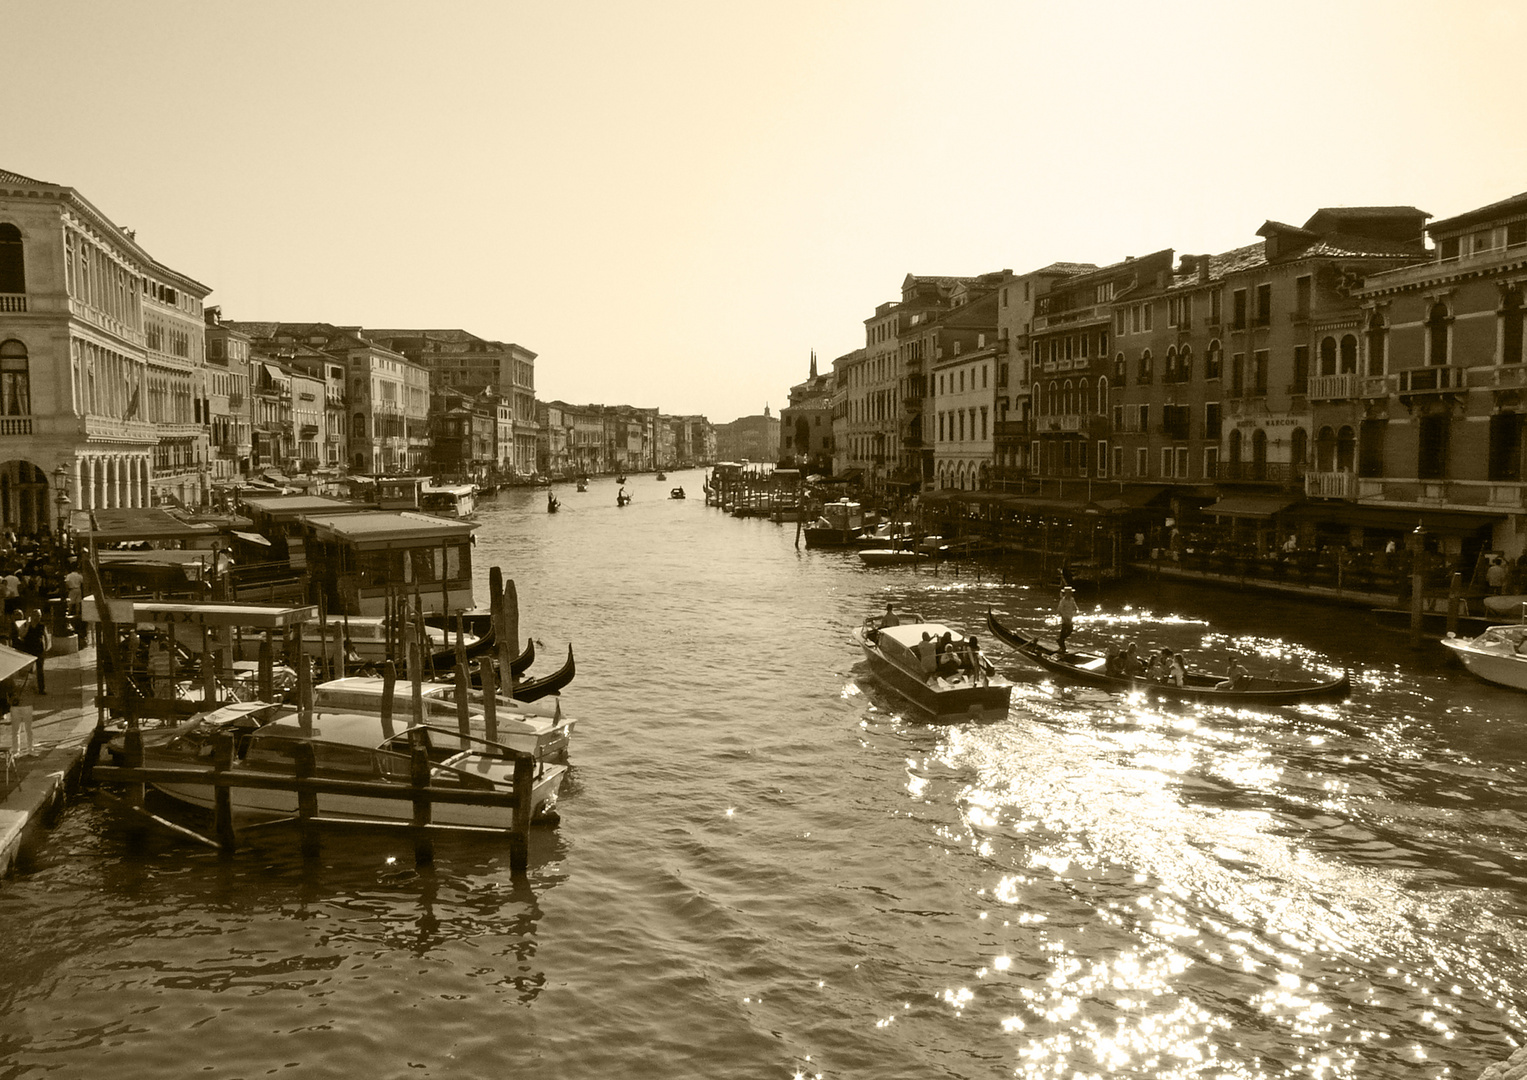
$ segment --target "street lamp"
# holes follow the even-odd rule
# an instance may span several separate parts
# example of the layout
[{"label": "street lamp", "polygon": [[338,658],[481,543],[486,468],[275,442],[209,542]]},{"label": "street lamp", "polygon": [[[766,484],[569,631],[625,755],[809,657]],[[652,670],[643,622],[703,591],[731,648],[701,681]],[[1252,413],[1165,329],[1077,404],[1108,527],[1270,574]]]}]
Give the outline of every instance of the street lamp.
[{"label": "street lamp", "polygon": [[60,464],[55,470],[53,476],[57,493],[55,501],[58,507],[58,533],[60,540],[64,539],[67,526],[70,502],[68,491],[69,472],[64,465]]}]

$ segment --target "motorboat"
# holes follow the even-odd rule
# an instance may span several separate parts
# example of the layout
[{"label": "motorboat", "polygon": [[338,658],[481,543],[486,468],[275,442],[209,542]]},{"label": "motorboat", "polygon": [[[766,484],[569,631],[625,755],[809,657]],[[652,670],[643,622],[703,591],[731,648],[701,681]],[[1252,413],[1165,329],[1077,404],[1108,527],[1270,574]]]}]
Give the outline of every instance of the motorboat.
[{"label": "motorboat", "polygon": [[1143,692],[1150,698],[1241,705],[1279,706],[1313,700],[1342,699],[1351,695],[1350,672],[1345,672],[1337,679],[1311,682],[1289,681],[1247,677],[1239,686],[1220,688],[1227,681],[1224,677],[1189,670],[1185,672],[1182,685],[1171,682],[1157,682],[1142,676],[1118,675],[1108,672],[1106,656],[1066,651],[1002,623],[989,610],[986,622],[993,635],[1030,661],[1067,681],[1121,693]]},{"label": "motorboat", "polygon": [[616,479],[618,484],[622,484],[626,483],[627,479],[626,475],[623,473],[618,475]]},{"label": "motorboat", "polygon": [[656,473],[655,479],[659,482],[666,481],[667,478],[665,473],[661,471]]},{"label": "motorboat", "polygon": [[476,489],[471,484],[423,484],[419,490],[419,507],[421,511],[443,517],[464,520],[475,517],[475,501]]},{"label": "motorboat", "polygon": [[1504,624],[1488,628],[1475,638],[1459,638],[1450,634],[1440,642],[1455,655],[1472,674],[1487,681],[1520,690],[1527,690],[1527,625],[1515,624]]},{"label": "motorboat", "polygon": [[[439,726],[398,724],[389,734],[377,713],[314,711],[310,728],[305,731],[294,708],[254,702],[228,705],[196,717],[186,725],[143,732],[143,765],[147,768],[195,768],[210,765],[220,736],[232,734],[235,742],[229,789],[234,820],[249,824],[289,819],[299,812],[297,791],[237,783],[238,779],[293,778],[298,744],[310,745],[314,754],[314,776],[395,785],[406,791],[411,783],[412,749],[422,746],[430,761],[430,787],[512,793],[516,753],[514,748]],[[366,823],[406,823],[413,819],[413,800],[356,794],[317,793],[317,813],[321,818]],[[446,827],[510,829],[514,823],[512,807],[438,801],[432,808],[432,824]],[[532,820],[546,817],[555,806],[568,765],[538,760],[532,785]],[[152,785],[171,799],[208,811],[214,810],[215,787],[204,783],[160,780]],[[107,750],[121,761],[121,742],[114,741]]]},{"label": "motorboat", "polygon": [[583,493],[587,491],[588,487],[588,482],[586,478],[579,477],[576,483],[576,491],[579,493]]},{"label": "motorboat", "polygon": [[858,554],[861,561],[868,567],[898,566],[915,564],[932,558],[929,554],[913,548],[881,548],[859,549]]},{"label": "motorboat", "polygon": [[[566,762],[569,740],[577,720],[561,715],[560,703],[554,700],[528,702],[499,696],[494,699],[497,740],[521,752],[533,753],[539,759]],[[314,708],[349,712],[380,713],[385,694],[385,681],[380,677],[354,676],[322,682],[313,688]],[[455,683],[437,680],[420,682],[425,722],[453,728],[459,723]],[[469,728],[474,735],[485,737],[485,700],[481,690],[468,690]],[[394,685],[393,716],[407,721],[412,719],[412,690],[409,682],[399,681]]]},{"label": "motorboat", "polygon": [[674,499],[681,500],[686,498],[686,494],[682,486],[674,487],[670,492],[670,499]]},{"label": "motorboat", "polygon": [[845,499],[823,504],[820,516],[803,528],[803,537],[808,548],[838,548],[855,546],[864,529],[865,519],[861,504]]},{"label": "motorboat", "polygon": [[883,625],[873,620],[852,631],[853,640],[861,647],[877,680],[939,722],[986,721],[1005,719],[1008,715],[1012,683],[996,672],[988,660],[977,650],[975,670],[952,657],[939,664],[936,651],[946,636],[955,656],[965,656],[967,637],[961,632],[941,623],[922,621],[922,616],[905,614],[896,625]]}]

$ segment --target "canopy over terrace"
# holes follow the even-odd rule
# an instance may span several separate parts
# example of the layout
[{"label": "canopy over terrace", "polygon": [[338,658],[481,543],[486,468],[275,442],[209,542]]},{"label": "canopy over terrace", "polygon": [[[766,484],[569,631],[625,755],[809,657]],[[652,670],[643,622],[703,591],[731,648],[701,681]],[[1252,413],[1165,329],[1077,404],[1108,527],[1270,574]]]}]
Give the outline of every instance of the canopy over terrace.
[{"label": "canopy over terrace", "polygon": [[285,606],[227,603],[193,603],[118,599],[108,598],[104,612],[94,596],[86,596],[82,605],[83,618],[90,622],[108,621],[122,625],[150,623],[218,628],[233,627],[263,631],[281,631],[318,619],[318,609],[313,605]]},{"label": "canopy over terrace", "polygon": [[189,522],[160,507],[139,508],[96,509],[88,511],[89,527],[82,532],[82,538],[94,546],[113,543],[204,540],[209,542],[221,535],[218,527],[208,522]]}]

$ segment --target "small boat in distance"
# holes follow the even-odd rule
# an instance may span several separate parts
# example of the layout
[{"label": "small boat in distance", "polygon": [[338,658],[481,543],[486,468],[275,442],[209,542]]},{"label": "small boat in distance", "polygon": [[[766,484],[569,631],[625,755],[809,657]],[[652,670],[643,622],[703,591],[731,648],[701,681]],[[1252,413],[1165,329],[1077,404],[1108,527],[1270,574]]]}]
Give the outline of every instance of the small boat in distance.
[{"label": "small boat in distance", "polygon": [[1069,651],[1061,655],[1059,648],[1003,624],[989,610],[987,620],[993,634],[1031,662],[1069,681],[1120,693],[1143,692],[1152,698],[1213,703],[1277,706],[1310,700],[1347,698],[1350,693],[1350,673],[1344,671],[1341,678],[1324,682],[1294,682],[1249,677],[1240,687],[1221,689],[1222,677],[1191,671],[1186,672],[1181,686],[1171,682],[1155,682],[1143,676],[1113,675],[1106,672],[1106,657]]},{"label": "small boat in distance", "polygon": [[[924,621],[920,615],[905,613],[897,625],[884,626],[874,619],[852,632],[852,639],[861,647],[877,680],[938,722],[991,721],[1007,718],[1013,684],[1000,675],[977,649],[975,670],[962,660],[968,653],[965,634],[941,623]],[[953,652],[941,657],[937,650],[944,639]]]},{"label": "small boat in distance", "polygon": [[627,478],[625,474],[623,473],[617,476],[617,483],[622,484],[626,483]]},{"label": "small boat in distance", "polygon": [[674,487],[670,492],[670,498],[682,500],[686,498],[686,494],[682,486]]},{"label": "small boat in distance", "polygon": [[1521,690],[1527,690],[1527,625],[1504,624],[1488,628],[1475,638],[1459,638],[1451,634],[1441,640],[1442,645],[1454,654],[1473,675],[1495,684]]},{"label": "small boat in distance", "polygon": [[588,480],[584,477],[579,477],[576,482],[576,491],[580,493],[586,492],[588,487]]},{"label": "small boat in distance", "polygon": [[547,501],[547,513],[557,513],[560,509],[560,501],[548,490]]},{"label": "small boat in distance", "polygon": [[666,481],[666,474],[660,470],[656,475],[655,478],[658,482]]},{"label": "small boat in distance", "polygon": [[617,507],[623,507],[627,505],[631,502],[632,496],[622,490],[617,493]]}]

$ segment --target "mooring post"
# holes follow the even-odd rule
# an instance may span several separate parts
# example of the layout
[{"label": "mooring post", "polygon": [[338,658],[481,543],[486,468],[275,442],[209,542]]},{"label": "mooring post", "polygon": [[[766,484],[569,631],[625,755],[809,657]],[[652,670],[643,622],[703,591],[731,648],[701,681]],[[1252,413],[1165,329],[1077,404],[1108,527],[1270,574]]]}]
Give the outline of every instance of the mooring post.
[{"label": "mooring post", "polygon": [[497,705],[497,682],[493,663],[488,656],[479,665],[484,714],[485,738],[490,742],[496,742],[498,737],[496,711]]},{"label": "mooring post", "polygon": [[528,754],[516,757],[513,780],[515,799],[512,831],[510,837],[510,866],[512,876],[525,876],[528,872],[528,845],[534,798],[534,778],[536,763]]},{"label": "mooring post", "polygon": [[201,636],[202,642],[203,710],[213,709],[217,703],[216,657],[212,645],[213,636],[209,625],[203,624]]},{"label": "mooring post", "polygon": [[[217,784],[214,788],[214,832],[221,850],[226,853],[234,851],[236,844],[232,815],[232,790],[227,784]],[[220,775],[226,774],[231,769],[234,752],[234,736],[230,731],[217,736],[213,750],[214,771]]]},{"label": "mooring post", "polygon": [[430,779],[430,763],[427,752],[416,734],[410,765],[410,779],[414,789],[412,822],[414,829],[415,857],[417,865],[428,865],[433,863],[433,848],[428,826],[431,820],[431,803],[428,791]]},{"label": "mooring post", "polygon": [[[313,822],[318,810],[318,801],[316,791],[298,789],[298,812],[301,852],[305,858],[316,857],[320,852],[319,832]],[[316,756],[312,743],[298,741],[294,747],[295,776],[300,780],[312,778],[316,771]]]},{"label": "mooring post", "polygon": [[259,690],[262,701],[272,702],[274,698],[273,677],[273,649],[270,631],[266,629],[263,633],[258,655],[258,670]]},{"label": "mooring post", "polygon": [[422,613],[416,609],[414,613],[416,634],[410,635],[409,671],[412,697],[411,724],[422,725],[425,721],[422,687],[425,650],[424,641],[426,640]]},{"label": "mooring post", "polygon": [[[133,769],[142,768],[144,756],[141,731],[134,721],[130,719],[123,738],[123,763],[125,767]],[[141,809],[145,804],[146,786],[141,780],[128,785],[128,800],[131,805]]]},{"label": "mooring post", "polygon": [[[511,656],[511,661],[518,646],[519,630],[519,620],[517,592],[513,578],[505,582],[503,602],[504,617]],[[501,683],[508,697],[512,699],[515,695],[517,679],[511,664],[506,675],[501,675]]]},{"label": "mooring post", "polygon": [[313,730],[313,685],[311,659],[299,649],[297,659],[298,681],[299,726],[305,736],[311,737]]},{"label": "mooring post", "polygon": [[456,698],[458,725],[459,732],[463,739],[463,749],[466,749],[465,738],[470,735],[469,684],[469,675],[466,660],[459,660],[456,666]]},{"label": "mooring post", "polygon": [[1454,572],[1450,579],[1448,608],[1446,630],[1450,636],[1456,636],[1458,627],[1462,594],[1462,579],[1460,573]]},{"label": "mooring post", "polygon": [[390,658],[384,663],[381,714],[381,723],[384,739],[391,740],[394,733],[392,721],[395,689],[397,678],[396,663]]}]

